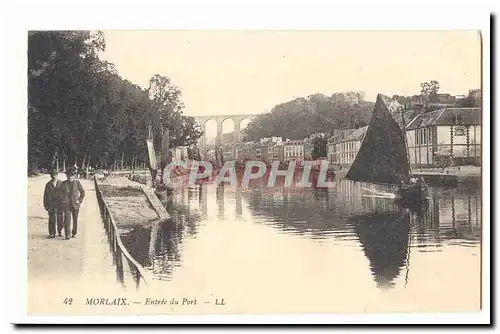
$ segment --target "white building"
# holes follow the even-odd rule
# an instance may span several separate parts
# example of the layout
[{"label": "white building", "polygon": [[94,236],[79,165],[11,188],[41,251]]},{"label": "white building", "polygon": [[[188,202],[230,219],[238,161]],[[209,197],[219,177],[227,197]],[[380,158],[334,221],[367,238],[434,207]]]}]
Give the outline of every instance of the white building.
[{"label": "white building", "polygon": [[187,160],[188,158],[188,147],[186,146],[180,146],[170,150],[174,152],[172,152],[172,156],[173,160]]},{"label": "white building", "polygon": [[287,161],[298,160],[304,160],[304,141],[300,140],[287,140],[284,144],[284,161],[289,162]]},{"label": "white building", "polygon": [[418,114],[407,126],[407,141],[409,152],[410,164],[417,166],[430,166],[439,164],[440,160],[447,160],[455,165],[480,164],[481,156],[481,108],[444,108],[437,110]]},{"label": "white building", "polygon": [[357,129],[350,129],[346,130],[341,133],[342,136],[335,137],[327,146],[327,152],[329,161],[334,164],[343,166],[347,166],[351,165],[355,158],[358,152],[362,142],[368,126]]}]

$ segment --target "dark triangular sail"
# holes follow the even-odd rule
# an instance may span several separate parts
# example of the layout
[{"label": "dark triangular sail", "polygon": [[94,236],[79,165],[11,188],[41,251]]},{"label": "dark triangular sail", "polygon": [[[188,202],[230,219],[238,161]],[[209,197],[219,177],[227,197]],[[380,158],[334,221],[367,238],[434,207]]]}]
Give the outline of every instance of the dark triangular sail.
[{"label": "dark triangular sail", "polygon": [[379,94],[378,94],[371,120],[358,153],[355,159],[345,177],[347,179],[360,182],[367,182],[379,184],[400,184],[401,181],[408,182],[409,176],[409,166],[405,138],[405,133],[392,116]]}]

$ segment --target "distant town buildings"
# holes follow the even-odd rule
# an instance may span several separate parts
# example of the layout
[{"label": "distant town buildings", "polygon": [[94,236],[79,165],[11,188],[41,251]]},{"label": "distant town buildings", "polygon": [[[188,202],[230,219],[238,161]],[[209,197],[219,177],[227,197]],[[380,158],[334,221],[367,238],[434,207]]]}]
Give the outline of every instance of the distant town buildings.
[{"label": "distant town buildings", "polygon": [[285,162],[289,162],[293,160],[299,160],[303,161],[304,159],[304,141],[302,140],[289,140],[284,143],[284,160]]},{"label": "distant town buildings", "polygon": [[[400,126],[405,128],[408,148],[409,160],[412,166],[433,166],[442,165],[443,161],[453,165],[480,164],[481,158],[481,89],[469,90],[467,95],[434,94],[431,100],[421,95],[410,97],[395,96],[391,98],[383,96],[387,106]],[[313,156],[315,141],[317,137],[327,138],[326,151],[326,159],[331,163],[338,166],[348,167],[356,157],[368,127],[366,126],[356,129],[338,129],[329,134],[323,133],[312,134],[307,138],[300,140],[292,140],[279,137],[273,137],[263,138],[258,141],[243,142],[234,144],[230,143],[223,146],[224,160],[247,160],[256,159],[268,163],[275,161],[285,162],[311,160]],[[176,158],[187,156],[186,148],[177,148],[175,154]]]},{"label": "distant town buildings", "polygon": [[171,149],[172,153],[173,160],[184,160],[188,159],[188,147],[186,146],[180,146],[178,147],[177,147],[172,150]]}]

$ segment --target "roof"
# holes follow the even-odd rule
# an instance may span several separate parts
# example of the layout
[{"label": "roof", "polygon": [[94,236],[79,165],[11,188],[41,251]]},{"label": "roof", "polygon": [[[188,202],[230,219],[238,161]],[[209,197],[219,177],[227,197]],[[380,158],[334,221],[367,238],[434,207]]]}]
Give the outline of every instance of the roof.
[{"label": "roof", "polygon": [[352,132],[346,137],[345,141],[352,141],[356,140],[357,141],[362,140],[368,128],[368,126],[364,126],[364,127],[359,128]]},{"label": "roof", "polygon": [[344,136],[342,137],[336,137],[331,141],[333,142],[330,142],[335,144],[350,141],[358,141],[362,140],[369,126],[365,126],[357,129],[347,129],[343,131]]},{"label": "roof", "polygon": [[338,142],[347,136],[351,133],[357,129],[340,129],[335,131],[333,135],[328,141],[329,143],[333,143]]},{"label": "roof", "polygon": [[290,140],[283,143],[283,144],[287,146],[290,145],[303,145],[304,143],[304,141],[302,140]]},{"label": "roof", "polygon": [[481,108],[444,108],[441,109],[417,115],[413,121],[407,125],[407,130],[411,130],[430,126],[449,125],[476,125],[481,124]]}]

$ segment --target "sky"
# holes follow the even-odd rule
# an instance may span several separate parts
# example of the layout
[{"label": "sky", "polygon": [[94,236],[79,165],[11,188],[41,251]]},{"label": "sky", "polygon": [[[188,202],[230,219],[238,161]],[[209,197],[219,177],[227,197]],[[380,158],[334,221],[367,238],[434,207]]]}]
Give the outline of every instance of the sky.
[{"label": "sky", "polygon": [[321,93],[329,96],[336,92],[345,92],[353,90],[364,91],[366,99],[374,101],[378,93],[389,95],[414,95],[420,92],[420,83],[436,79],[441,85],[440,92],[455,95],[466,95],[469,89],[481,88],[481,45],[479,32],[473,31],[246,31],[105,31],[106,49],[101,58],[113,63],[121,76],[146,89],[152,75],[157,74],[168,76],[182,91],[186,115],[257,114],[270,111],[275,105],[300,97]]}]

